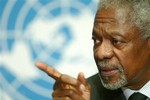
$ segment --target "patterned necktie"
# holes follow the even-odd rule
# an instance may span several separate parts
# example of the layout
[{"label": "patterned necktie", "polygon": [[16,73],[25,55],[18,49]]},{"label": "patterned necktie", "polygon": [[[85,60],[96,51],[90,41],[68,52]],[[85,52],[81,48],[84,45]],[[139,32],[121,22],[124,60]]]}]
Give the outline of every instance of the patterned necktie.
[{"label": "patterned necktie", "polygon": [[148,97],[138,92],[134,93],[130,96],[128,100],[147,100],[148,98]]}]

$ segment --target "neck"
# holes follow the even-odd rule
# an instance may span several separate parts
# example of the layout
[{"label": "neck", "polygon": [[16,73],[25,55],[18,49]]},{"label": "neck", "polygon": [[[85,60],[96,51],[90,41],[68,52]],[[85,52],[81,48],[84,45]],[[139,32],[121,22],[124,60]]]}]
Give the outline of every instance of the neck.
[{"label": "neck", "polygon": [[[138,90],[142,88],[149,80],[150,82],[150,76],[149,78],[150,72],[150,66],[148,66],[144,71],[139,74],[139,76],[142,76],[137,78],[139,79],[134,78],[132,81],[133,82],[128,83],[125,87],[130,88],[132,90]],[[135,80],[136,80],[136,81],[135,82]]]}]

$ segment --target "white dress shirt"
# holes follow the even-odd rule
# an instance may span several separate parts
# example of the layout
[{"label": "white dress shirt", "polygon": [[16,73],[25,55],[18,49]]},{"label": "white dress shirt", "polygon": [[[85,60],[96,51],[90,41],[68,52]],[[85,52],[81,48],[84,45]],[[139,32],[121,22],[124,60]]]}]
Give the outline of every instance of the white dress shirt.
[{"label": "white dress shirt", "polygon": [[150,81],[146,83],[141,89],[137,90],[132,90],[128,88],[124,87],[122,89],[124,94],[126,98],[126,100],[128,100],[129,97],[135,92],[139,92],[150,98]]}]

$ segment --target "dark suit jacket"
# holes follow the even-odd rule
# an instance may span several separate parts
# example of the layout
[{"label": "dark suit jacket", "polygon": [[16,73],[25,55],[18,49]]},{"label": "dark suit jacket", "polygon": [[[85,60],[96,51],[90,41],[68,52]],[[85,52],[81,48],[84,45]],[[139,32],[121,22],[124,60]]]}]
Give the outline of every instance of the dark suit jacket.
[{"label": "dark suit jacket", "polygon": [[124,95],[123,94],[122,90],[121,89],[115,90],[109,90],[103,87],[102,85],[99,77],[97,73],[96,75],[92,76],[93,77],[88,78],[88,82],[90,83],[91,87],[91,99],[89,100],[126,100]]}]

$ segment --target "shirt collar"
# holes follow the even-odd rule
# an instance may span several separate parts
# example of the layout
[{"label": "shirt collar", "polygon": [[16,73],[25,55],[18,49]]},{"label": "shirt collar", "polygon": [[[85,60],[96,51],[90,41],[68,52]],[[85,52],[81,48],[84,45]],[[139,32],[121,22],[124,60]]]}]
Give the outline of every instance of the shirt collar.
[{"label": "shirt collar", "polygon": [[135,92],[139,92],[150,98],[150,81],[148,81],[141,89],[137,90],[132,90],[128,88],[124,87],[122,89],[125,96],[127,100],[128,100],[128,99],[130,96],[131,95]]}]

